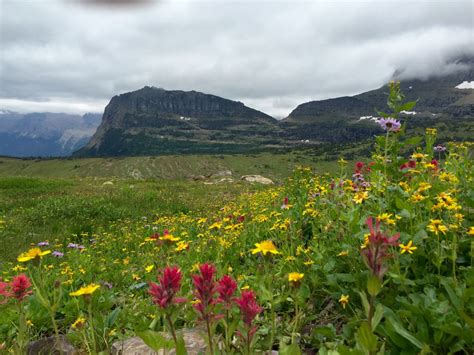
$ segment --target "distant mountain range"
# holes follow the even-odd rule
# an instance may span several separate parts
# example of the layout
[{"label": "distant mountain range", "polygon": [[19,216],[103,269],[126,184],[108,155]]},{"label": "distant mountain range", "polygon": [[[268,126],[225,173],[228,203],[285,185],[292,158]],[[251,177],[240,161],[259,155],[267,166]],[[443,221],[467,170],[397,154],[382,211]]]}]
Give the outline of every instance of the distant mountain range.
[{"label": "distant mountain range", "polygon": [[4,155],[20,157],[34,157],[67,156],[85,145],[90,139],[96,130],[101,121],[101,114],[94,114],[90,113],[82,116],[69,114],[57,113],[31,113],[25,114],[4,110],[0,110],[0,155]]},{"label": "distant mountain range", "polygon": [[[246,106],[242,103],[195,91],[171,91],[148,86],[139,90],[114,96],[106,107],[101,121],[99,114],[73,115],[45,113],[22,114],[0,111],[0,155],[22,156],[66,156],[72,153],[76,156],[116,156],[177,154],[250,153],[265,150],[286,149],[301,145],[309,146],[324,143],[336,143],[355,142],[382,132],[375,122],[376,110],[384,110],[386,106],[387,90],[386,86],[362,94],[304,103],[295,108],[289,116],[279,121],[264,113]],[[472,140],[474,136],[474,60],[464,60],[468,69],[446,76],[402,81],[402,89],[408,100],[419,100],[414,110],[403,114],[411,128],[439,127],[441,140]]]}]

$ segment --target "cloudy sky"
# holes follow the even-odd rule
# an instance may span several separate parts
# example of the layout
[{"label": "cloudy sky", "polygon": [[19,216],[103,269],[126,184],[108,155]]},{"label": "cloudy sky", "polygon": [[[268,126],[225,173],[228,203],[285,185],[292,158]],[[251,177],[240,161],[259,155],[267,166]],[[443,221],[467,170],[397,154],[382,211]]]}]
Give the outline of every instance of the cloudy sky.
[{"label": "cloudy sky", "polygon": [[425,0],[323,1],[229,0],[141,0],[138,5],[123,4],[112,6],[115,2],[128,2],[124,0],[38,0],[0,0],[0,109],[23,111],[75,112],[101,112],[113,95],[138,89],[146,85],[172,89],[195,90],[241,101],[276,117],[284,117],[298,104],[307,101],[357,93],[379,87],[391,78],[395,71],[402,73],[402,77],[425,77],[458,69],[456,59],[463,55],[474,55],[474,9],[472,0],[429,1]]}]

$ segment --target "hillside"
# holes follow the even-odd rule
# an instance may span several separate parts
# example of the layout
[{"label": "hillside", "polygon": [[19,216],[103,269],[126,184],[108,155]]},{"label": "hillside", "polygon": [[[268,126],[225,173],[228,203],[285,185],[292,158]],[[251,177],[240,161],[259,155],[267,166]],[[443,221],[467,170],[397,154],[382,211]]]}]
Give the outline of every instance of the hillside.
[{"label": "hillside", "polygon": [[75,155],[80,156],[150,155],[181,153],[235,153],[259,150],[266,146],[270,147],[280,144],[277,138],[279,131],[276,120],[261,112],[250,108],[239,102],[229,100],[216,96],[193,91],[170,91],[153,87],[145,87],[139,90],[113,97],[105,110],[101,124],[89,143]]},{"label": "hillside", "polygon": [[33,113],[23,114],[15,112],[2,110],[0,113],[0,155],[6,155],[20,157],[28,157],[33,156],[38,157],[61,156],[67,156],[87,143],[94,133],[100,122],[101,114],[86,114],[82,116],[78,115],[59,113]]},{"label": "hillside", "polygon": [[[353,96],[342,97],[325,100],[307,102],[296,107],[289,116],[280,122],[280,126],[286,134],[285,139],[307,139],[330,142],[351,141],[369,137],[381,131],[374,122],[375,111],[386,106],[387,89],[384,85],[381,88]],[[474,91],[469,84],[474,78],[474,60],[465,62],[470,69],[445,76],[428,78],[424,80],[418,79],[401,81],[401,87],[408,101],[419,100],[413,112],[406,112],[402,117],[409,118],[409,127],[424,127],[432,126],[439,127],[446,139],[463,139],[472,137],[474,112]]]}]

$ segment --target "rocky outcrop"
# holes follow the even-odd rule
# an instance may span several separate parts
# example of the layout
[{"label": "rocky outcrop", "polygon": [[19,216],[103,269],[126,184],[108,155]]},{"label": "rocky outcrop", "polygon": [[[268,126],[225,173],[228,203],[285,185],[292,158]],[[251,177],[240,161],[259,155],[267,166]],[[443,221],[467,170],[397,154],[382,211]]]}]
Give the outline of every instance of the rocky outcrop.
[{"label": "rocky outcrop", "polygon": [[261,112],[248,107],[242,103],[194,91],[170,91],[153,87],[144,87],[143,89],[113,97],[105,110],[101,124],[90,142],[77,154],[85,156],[116,155],[146,155],[184,153],[197,153],[250,152],[263,146],[277,143],[276,134],[279,130],[276,120]]},{"label": "rocky outcrop", "polygon": [[252,183],[258,183],[266,185],[270,185],[274,183],[273,182],[271,179],[264,177],[260,175],[245,175],[241,177],[241,180]]}]

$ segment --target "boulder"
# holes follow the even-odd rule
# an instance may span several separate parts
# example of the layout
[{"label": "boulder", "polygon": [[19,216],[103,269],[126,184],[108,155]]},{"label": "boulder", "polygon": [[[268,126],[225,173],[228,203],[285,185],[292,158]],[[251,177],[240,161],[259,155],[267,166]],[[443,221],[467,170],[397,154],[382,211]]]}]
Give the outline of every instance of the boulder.
[{"label": "boulder", "polygon": [[273,184],[273,181],[271,179],[264,177],[260,175],[245,175],[241,177],[241,180],[248,182],[254,183],[258,183],[262,184],[267,185]]},{"label": "boulder", "polygon": [[68,341],[64,335],[60,335],[58,339],[55,337],[51,337],[40,339],[29,344],[27,350],[27,355],[53,354],[74,355],[78,355],[79,351]]}]

